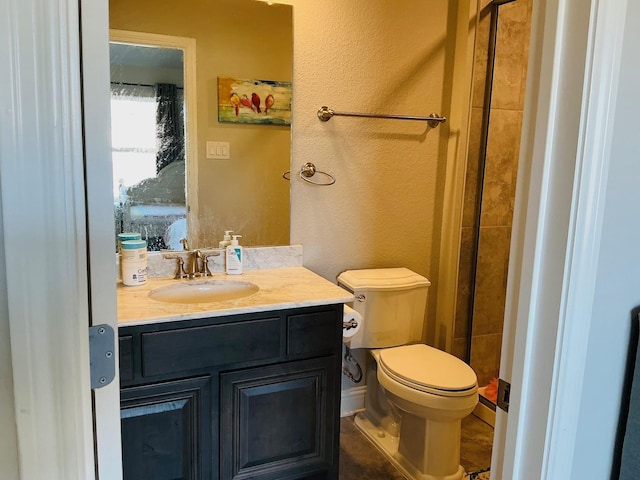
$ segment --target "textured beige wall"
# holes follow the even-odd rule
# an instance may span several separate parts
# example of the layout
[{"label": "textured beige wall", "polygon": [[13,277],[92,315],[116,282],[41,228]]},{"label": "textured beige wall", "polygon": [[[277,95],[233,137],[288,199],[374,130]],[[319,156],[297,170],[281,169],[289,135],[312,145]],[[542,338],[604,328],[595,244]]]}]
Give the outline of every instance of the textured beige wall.
[{"label": "textured beige wall", "polygon": [[[326,187],[309,185],[293,175],[291,185],[291,242],[304,245],[304,262],[307,267],[331,281],[344,269],[401,266],[408,267],[433,281],[429,296],[427,337],[433,336],[439,285],[442,225],[453,214],[444,212],[447,174],[451,161],[465,162],[467,113],[471,83],[453,79],[470,77],[470,72],[455,72],[460,66],[459,57],[466,58],[468,45],[466,28],[468,11],[457,0],[275,0],[293,6],[294,44],[291,169],[296,173],[308,161],[337,177],[336,185]],[[449,116],[449,122],[431,130],[422,122],[337,117],[323,124],[315,114],[322,104],[343,111],[413,115],[423,116],[433,113]],[[199,110],[199,123],[210,121],[203,112]],[[450,275],[455,291],[455,270]],[[451,328],[445,328],[446,335],[452,336]],[[203,69],[198,65],[199,83]],[[244,218],[254,221],[248,213]]]},{"label": "textured beige wall", "polygon": [[336,117],[324,124],[317,119],[316,111],[323,104],[336,110],[413,115],[449,114],[455,39],[454,23],[458,2],[409,0],[350,0],[290,0],[294,7],[294,83],[292,169],[298,169],[304,162],[313,161],[319,169],[335,175],[337,183],[329,187],[316,187],[297,180],[292,182],[292,243],[304,244],[304,265],[333,282],[343,269],[404,266],[430,278],[434,283],[431,289],[429,315],[435,310],[443,198],[450,124],[431,130],[419,122]]},{"label": "textured beige wall", "polygon": [[[217,246],[225,229],[232,229],[243,236],[243,245],[281,245],[289,243],[289,185],[280,176],[290,167],[290,132],[289,126],[221,124],[217,120],[217,76],[224,76],[285,81],[292,81],[292,31],[290,6],[272,5],[252,0],[190,0],[180,3],[180,11],[176,12],[176,2],[168,0],[110,0],[110,28],[195,38],[197,43],[197,86],[198,108],[197,116],[198,144],[198,209],[200,237],[194,244],[201,246]],[[206,160],[206,141],[225,141],[231,144],[231,160]]]},{"label": "textured beige wall", "polygon": [[[430,293],[430,312],[435,310],[443,200],[449,136],[453,134],[449,123],[431,130],[422,122],[359,119],[338,117],[324,124],[315,117],[318,106],[327,105],[337,110],[415,115],[449,114],[452,95],[451,79],[456,45],[455,30],[457,2],[410,0],[346,1],[340,0],[289,0],[277,2],[294,5],[294,75],[292,167],[296,172],[304,162],[313,161],[319,169],[337,176],[336,185],[318,188],[301,181],[294,175],[291,185],[291,243],[303,243],[307,266],[332,281],[343,269],[392,266],[406,266],[435,281]],[[171,34],[194,36],[193,29],[206,23],[201,20],[194,25],[173,25]],[[114,28],[131,28],[131,12],[110,19]],[[200,159],[203,179],[216,167],[218,175],[222,168]],[[213,121],[200,109],[198,123]],[[246,147],[252,152],[259,150],[259,142],[255,141]],[[198,76],[200,84],[203,68],[199,53]],[[215,76],[210,76],[208,87],[213,90]],[[208,115],[215,115],[214,105],[210,104]],[[241,218],[253,220],[250,211]],[[201,196],[207,182],[199,188]]]},{"label": "textured beige wall", "polygon": [[[328,187],[308,185],[294,175],[291,184],[291,243],[303,244],[306,266],[331,281],[344,269],[405,266],[432,280],[427,316],[432,331],[436,315],[440,270],[442,224],[456,213],[444,211],[447,176],[453,159],[464,162],[466,146],[465,110],[469,105],[470,85],[454,81],[457,58],[468,54],[459,50],[468,46],[466,28],[468,17],[461,22],[458,16],[468,14],[458,1],[440,0],[349,0],[280,0],[276,3],[293,5],[294,45],[291,168],[295,172],[309,160],[336,177],[336,184]],[[431,130],[422,122],[337,117],[324,124],[315,115],[321,105],[344,111],[414,115],[442,114],[449,117],[449,122]],[[458,119],[453,121],[455,103],[464,105],[458,108]],[[199,111],[199,122],[208,122],[204,112]],[[452,336],[452,329],[445,329],[446,335]],[[248,213],[244,218],[253,221]]]}]

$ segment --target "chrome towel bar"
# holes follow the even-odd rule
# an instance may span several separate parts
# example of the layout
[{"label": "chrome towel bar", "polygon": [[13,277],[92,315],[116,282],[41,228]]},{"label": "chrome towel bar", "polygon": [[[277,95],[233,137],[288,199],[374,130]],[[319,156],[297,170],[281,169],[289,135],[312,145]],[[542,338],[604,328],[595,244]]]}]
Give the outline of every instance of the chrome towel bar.
[{"label": "chrome towel bar", "polygon": [[403,120],[426,121],[431,128],[436,128],[441,123],[446,122],[446,117],[442,117],[432,113],[428,117],[420,116],[392,115],[386,114],[374,114],[345,112],[338,112],[326,106],[321,106],[316,114],[321,121],[326,122],[334,116],[345,116],[356,117],[375,118],[390,119]]}]

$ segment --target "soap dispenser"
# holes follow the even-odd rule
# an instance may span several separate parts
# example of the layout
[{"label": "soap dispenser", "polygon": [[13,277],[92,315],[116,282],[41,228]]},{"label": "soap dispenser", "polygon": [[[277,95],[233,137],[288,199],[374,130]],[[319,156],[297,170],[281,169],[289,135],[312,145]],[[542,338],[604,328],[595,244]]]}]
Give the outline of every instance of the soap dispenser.
[{"label": "soap dispenser", "polygon": [[239,245],[238,239],[242,235],[233,235],[232,237],[231,244],[226,247],[226,273],[232,275],[238,275],[243,273],[243,262],[244,258],[243,253],[243,247]]},{"label": "soap dispenser", "polygon": [[233,230],[226,230],[223,237],[223,240],[219,242],[219,248],[223,249],[230,245],[231,245],[231,235],[233,232]]}]

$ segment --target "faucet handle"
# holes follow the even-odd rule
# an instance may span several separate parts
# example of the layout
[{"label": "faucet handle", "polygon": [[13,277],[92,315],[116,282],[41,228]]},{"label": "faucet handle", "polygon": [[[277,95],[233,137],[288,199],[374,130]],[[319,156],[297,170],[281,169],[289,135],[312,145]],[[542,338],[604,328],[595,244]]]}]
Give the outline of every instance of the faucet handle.
[{"label": "faucet handle", "polygon": [[177,253],[167,253],[163,254],[163,259],[176,259],[176,270],[174,275],[174,279],[179,279],[187,277],[187,273],[185,272],[184,265],[184,260],[181,254]]},{"label": "faucet handle", "polygon": [[188,276],[184,268],[184,259],[180,256],[176,256],[176,270],[174,275],[174,279],[180,279],[184,278]]},{"label": "faucet handle", "polygon": [[212,272],[210,271],[209,264],[209,258],[212,257],[218,256],[221,254],[218,252],[211,252],[213,253],[203,254],[202,257],[202,264],[200,272],[201,276],[206,277],[208,276],[212,276]]}]

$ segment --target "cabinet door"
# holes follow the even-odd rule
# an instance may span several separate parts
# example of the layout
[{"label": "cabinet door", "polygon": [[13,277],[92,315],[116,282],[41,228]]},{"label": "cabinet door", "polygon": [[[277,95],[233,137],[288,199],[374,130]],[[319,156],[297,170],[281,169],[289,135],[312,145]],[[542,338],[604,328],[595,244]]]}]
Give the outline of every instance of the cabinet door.
[{"label": "cabinet door", "polygon": [[213,460],[211,440],[212,436],[211,413],[211,376],[160,383],[146,386],[126,388],[121,390],[121,415],[123,468],[124,480],[202,480],[212,478]]},{"label": "cabinet door", "polygon": [[248,478],[265,480],[298,479],[306,478],[323,479],[337,477],[337,409],[335,380],[336,360],[334,356],[250,369],[222,374],[220,381],[220,458],[221,480],[238,480]]}]

